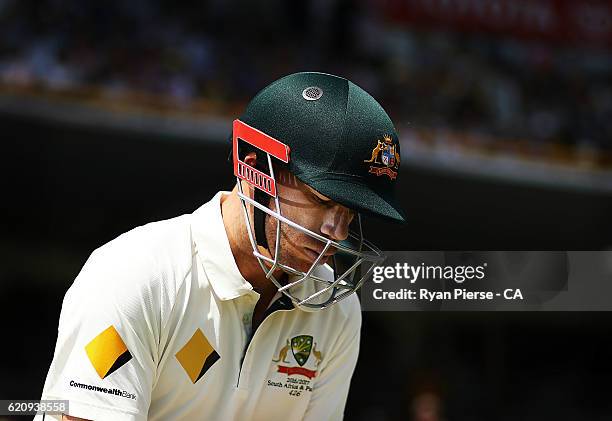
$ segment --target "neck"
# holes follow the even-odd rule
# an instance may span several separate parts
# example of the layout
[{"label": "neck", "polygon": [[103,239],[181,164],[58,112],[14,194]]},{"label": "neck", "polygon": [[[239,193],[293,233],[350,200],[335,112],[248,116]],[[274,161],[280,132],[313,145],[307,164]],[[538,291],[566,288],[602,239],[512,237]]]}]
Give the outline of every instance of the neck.
[{"label": "neck", "polygon": [[226,231],[232,253],[237,266],[243,278],[250,282],[256,292],[261,295],[270,297],[274,295],[277,289],[275,285],[266,277],[257,259],[254,255],[248,233],[241,201],[238,195],[237,187],[234,187],[231,194],[222,196],[221,201],[221,209],[224,226]]}]

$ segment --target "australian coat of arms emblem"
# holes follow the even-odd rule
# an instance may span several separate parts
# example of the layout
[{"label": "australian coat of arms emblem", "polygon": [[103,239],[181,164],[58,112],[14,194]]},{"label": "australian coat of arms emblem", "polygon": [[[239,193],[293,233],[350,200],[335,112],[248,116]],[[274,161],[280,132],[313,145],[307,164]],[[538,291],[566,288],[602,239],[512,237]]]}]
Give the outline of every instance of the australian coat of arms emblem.
[{"label": "australian coat of arms emblem", "polygon": [[371,158],[363,161],[366,163],[370,163],[369,172],[378,176],[386,175],[393,181],[397,176],[397,172],[400,162],[399,152],[396,144],[394,144],[392,137],[388,135],[384,135],[382,140],[377,140],[377,144],[372,151]]}]

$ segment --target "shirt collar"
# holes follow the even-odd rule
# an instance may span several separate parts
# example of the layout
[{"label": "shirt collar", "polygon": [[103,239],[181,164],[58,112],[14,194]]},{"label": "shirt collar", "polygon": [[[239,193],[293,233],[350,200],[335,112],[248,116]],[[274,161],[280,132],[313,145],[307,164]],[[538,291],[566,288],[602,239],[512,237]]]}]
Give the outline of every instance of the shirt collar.
[{"label": "shirt collar", "polygon": [[230,300],[254,291],[252,285],[242,277],[234,259],[224,225],[221,210],[221,195],[231,194],[220,190],[211,200],[200,207],[192,215],[192,232],[198,255],[203,266],[210,284],[218,297],[222,300]]}]

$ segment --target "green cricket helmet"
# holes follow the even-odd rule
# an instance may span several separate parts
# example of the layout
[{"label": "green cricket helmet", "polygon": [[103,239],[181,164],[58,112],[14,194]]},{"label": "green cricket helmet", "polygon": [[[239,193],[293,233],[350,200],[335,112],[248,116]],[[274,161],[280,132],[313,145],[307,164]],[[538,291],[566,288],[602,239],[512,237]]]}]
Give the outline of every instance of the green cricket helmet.
[{"label": "green cricket helmet", "polygon": [[[253,250],[267,276],[298,306],[305,309],[322,308],[345,298],[359,288],[373,267],[384,259],[379,250],[364,239],[361,230],[361,213],[401,222],[405,221],[404,213],[398,203],[395,186],[397,182],[400,163],[400,147],[397,133],[389,116],[375,99],[362,89],[344,78],[324,73],[304,72],[286,76],[270,84],[254,97],[243,114],[233,125],[233,150],[234,172],[238,180],[243,179],[255,187],[253,197],[246,196],[238,183]],[[273,167],[273,163],[284,166],[300,180],[325,196],[357,212],[356,227],[347,241],[337,242],[306,229],[283,216],[276,189]],[[279,256],[278,249],[281,223],[287,224],[322,242],[325,247],[308,272],[298,271],[260,253],[256,245],[269,249],[272,256]],[[265,237],[264,225],[266,214],[277,219],[277,243],[270,248]],[[330,247],[338,250],[331,265],[319,265],[319,260]],[[258,153],[258,165],[252,168],[240,158],[253,149]],[[271,274],[279,268],[292,276],[288,282],[281,283]],[[253,228],[248,217],[247,204],[255,208]],[[267,206],[271,198],[276,201],[276,213]]]}]

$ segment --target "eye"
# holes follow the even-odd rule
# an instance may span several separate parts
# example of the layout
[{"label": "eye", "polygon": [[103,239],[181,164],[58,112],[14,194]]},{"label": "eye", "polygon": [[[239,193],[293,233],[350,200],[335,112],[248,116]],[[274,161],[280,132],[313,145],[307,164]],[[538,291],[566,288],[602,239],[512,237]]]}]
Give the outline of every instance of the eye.
[{"label": "eye", "polygon": [[314,201],[319,204],[321,204],[327,206],[331,205],[334,202],[331,200],[325,200],[314,194],[312,196]]}]

